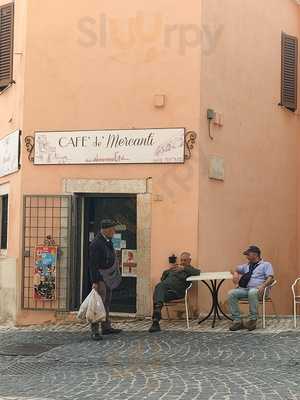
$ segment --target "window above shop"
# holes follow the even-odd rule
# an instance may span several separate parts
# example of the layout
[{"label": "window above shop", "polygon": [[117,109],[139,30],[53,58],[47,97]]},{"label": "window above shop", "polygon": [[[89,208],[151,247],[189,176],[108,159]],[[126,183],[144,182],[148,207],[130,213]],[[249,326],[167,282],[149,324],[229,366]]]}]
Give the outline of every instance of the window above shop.
[{"label": "window above shop", "polygon": [[14,3],[10,3],[0,7],[0,91],[8,86],[12,83],[13,79],[13,46],[14,24]]},{"label": "window above shop", "polygon": [[281,105],[294,112],[297,110],[297,103],[298,81],[298,38],[287,34],[282,32],[282,48],[281,83]]}]

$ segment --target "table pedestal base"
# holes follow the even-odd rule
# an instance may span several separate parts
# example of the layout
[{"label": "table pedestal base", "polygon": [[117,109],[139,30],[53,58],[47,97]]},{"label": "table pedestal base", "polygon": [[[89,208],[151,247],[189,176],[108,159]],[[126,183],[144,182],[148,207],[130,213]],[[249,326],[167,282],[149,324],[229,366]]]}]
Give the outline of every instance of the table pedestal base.
[{"label": "table pedestal base", "polygon": [[221,308],[218,298],[219,290],[225,279],[223,279],[217,285],[217,280],[211,280],[209,285],[206,281],[202,281],[208,288],[210,290],[212,297],[212,306],[210,311],[207,316],[202,319],[198,321],[199,324],[207,320],[212,314],[213,316],[212,329],[213,327],[214,329],[217,317],[220,321],[221,319],[220,313],[221,314],[227,319],[232,321],[232,318],[225,314]]}]

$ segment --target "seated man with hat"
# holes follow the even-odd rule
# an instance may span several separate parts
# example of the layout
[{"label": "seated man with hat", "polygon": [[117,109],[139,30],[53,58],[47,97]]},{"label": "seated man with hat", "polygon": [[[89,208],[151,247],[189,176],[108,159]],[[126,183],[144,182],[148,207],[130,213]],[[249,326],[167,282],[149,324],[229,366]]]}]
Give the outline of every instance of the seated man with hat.
[{"label": "seated man with hat", "polygon": [[165,302],[183,298],[185,297],[185,292],[188,286],[187,278],[193,275],[200,275],[200,270],[191,266],[191,255],[187,252],[183,252],[180,257],[180,265],[177,264],[177,257],[174,255],[169,258],[169,269],[164,271],[161,278],[161,282],[156,285],[153,296],[153,320],[152,325],[149,330],[150,333],[161,331],[159,322],[161,318],[161,311]]},{"label": "seated man with hat", "polygon": [[[274,274],[272,264],[261,259],[261,250],[256,246],[251,246],[243,253],[249,262],[237,267],[234,273],[234,281],[238,286],[234,289],[230,291],[228,295],[229,305],[233,320],[233,323],[229,329],[232,331],[236,331],[241,329],[246,328],[250,331],[256,329],[258,304],[259,304],[259,300],[263,295],[265,288],[272,284],[274,281]],[[239,300],[243,300],[248,299],[250,312],[248,324],[244,325],[240,315]]]}]

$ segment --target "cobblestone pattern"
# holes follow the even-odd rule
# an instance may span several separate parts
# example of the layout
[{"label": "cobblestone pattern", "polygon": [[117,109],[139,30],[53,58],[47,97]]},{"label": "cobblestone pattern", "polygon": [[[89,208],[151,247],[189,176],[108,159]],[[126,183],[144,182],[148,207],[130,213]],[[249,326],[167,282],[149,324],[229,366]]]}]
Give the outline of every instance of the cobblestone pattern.
[{"label": "cobblestone pattern", "polygon": [[150,321],[141,321],[136,323],[123,323],[118,325],[127,327],[127,331],[118,336],[107,337],[101,342],[90,342],[87,326],[81,325],[24,328],[20,329],[4,327],[0,328],[0,354],[6,346],[30,344],[58,346],[47,352],[36,356],[0,356],[0,399],[11,400],[36,399],[61,399],[142,400],[146,399],[181,400],[203,399],[218,400],[251,400],[259,399],[274,400],[281,399],[300,400],[300,336],[298,331],[272,332],[261,331],[233,333],[215,330],[205,331],[186,331],[183,323],[163,323],[166,330],[158,334],[151,335],[146,332]]},{"label": "cobblestone pattern", "polygon": [[[267,317],[266,322],[266,328],[262,329],[262,320],[260,319],[258,323],[258,328],[255,333],[268,334],[285,332],[289,331],[300,332],[300,316],[298,319],[297,328],[294,328],[293,318],[291,317],[278,318],[274,317]],[[190,321],[190,332],[227,332],[231,322],[225,319],[217,320],[215,328],[212,331],[212,320],[210,319],[199,325],[197,320]],[[128,331],[148,331],[149,325],[149,319],[134,320],[129,318],[128,320],[124,319],[121,320],[115,317],[114,319],[120,327]],[[164,320],[160,323],[164,329],[175,331],[186,331],[187,329],[185,320],[172,320],[170,321]],[[59,330],[66,331],[65,324],[61,323],[56,325],[48,325],[40,326],[36,325],[29,327],[29,329],[41,331],[44,330],[50,331],[49,330],[58,332]],[[86,331],[89,329],[88,325],[80,322],[71,322],[68,331]],[[0,331],[14,329],[14,327],[9,325],[0,325]],[[19,330],[25,328],[18,328]]]}]

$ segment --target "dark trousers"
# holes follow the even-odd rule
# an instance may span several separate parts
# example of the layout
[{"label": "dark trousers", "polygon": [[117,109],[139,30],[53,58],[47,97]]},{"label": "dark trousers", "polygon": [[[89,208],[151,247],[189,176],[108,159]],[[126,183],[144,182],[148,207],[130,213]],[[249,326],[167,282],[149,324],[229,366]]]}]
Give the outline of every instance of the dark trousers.
[{"label": "dark trousers", "polygon": [[178,293],[175,291],[168,285],[163,282],[161,282],[156,285],[154,290],[153,297],[154,310],[161,310],[164,304],[165,303],[170,301],[179,299],[183,298],[185,294],[183,293]]},{"label": "dark trousers", "polygon": [[[102,330],[109,329],[111,326],[110,318],[109,315],[111,303],[112,294],[112,290],[102,281],[101,281],[99,282],[98,283],[98,290],[97,290],[102,299],[106,312],[106,320],[102,322],[101,321],[101,326]],[[99,323],[94,323],[90,325],[93,332],[98,332],[99,328]]]}]

